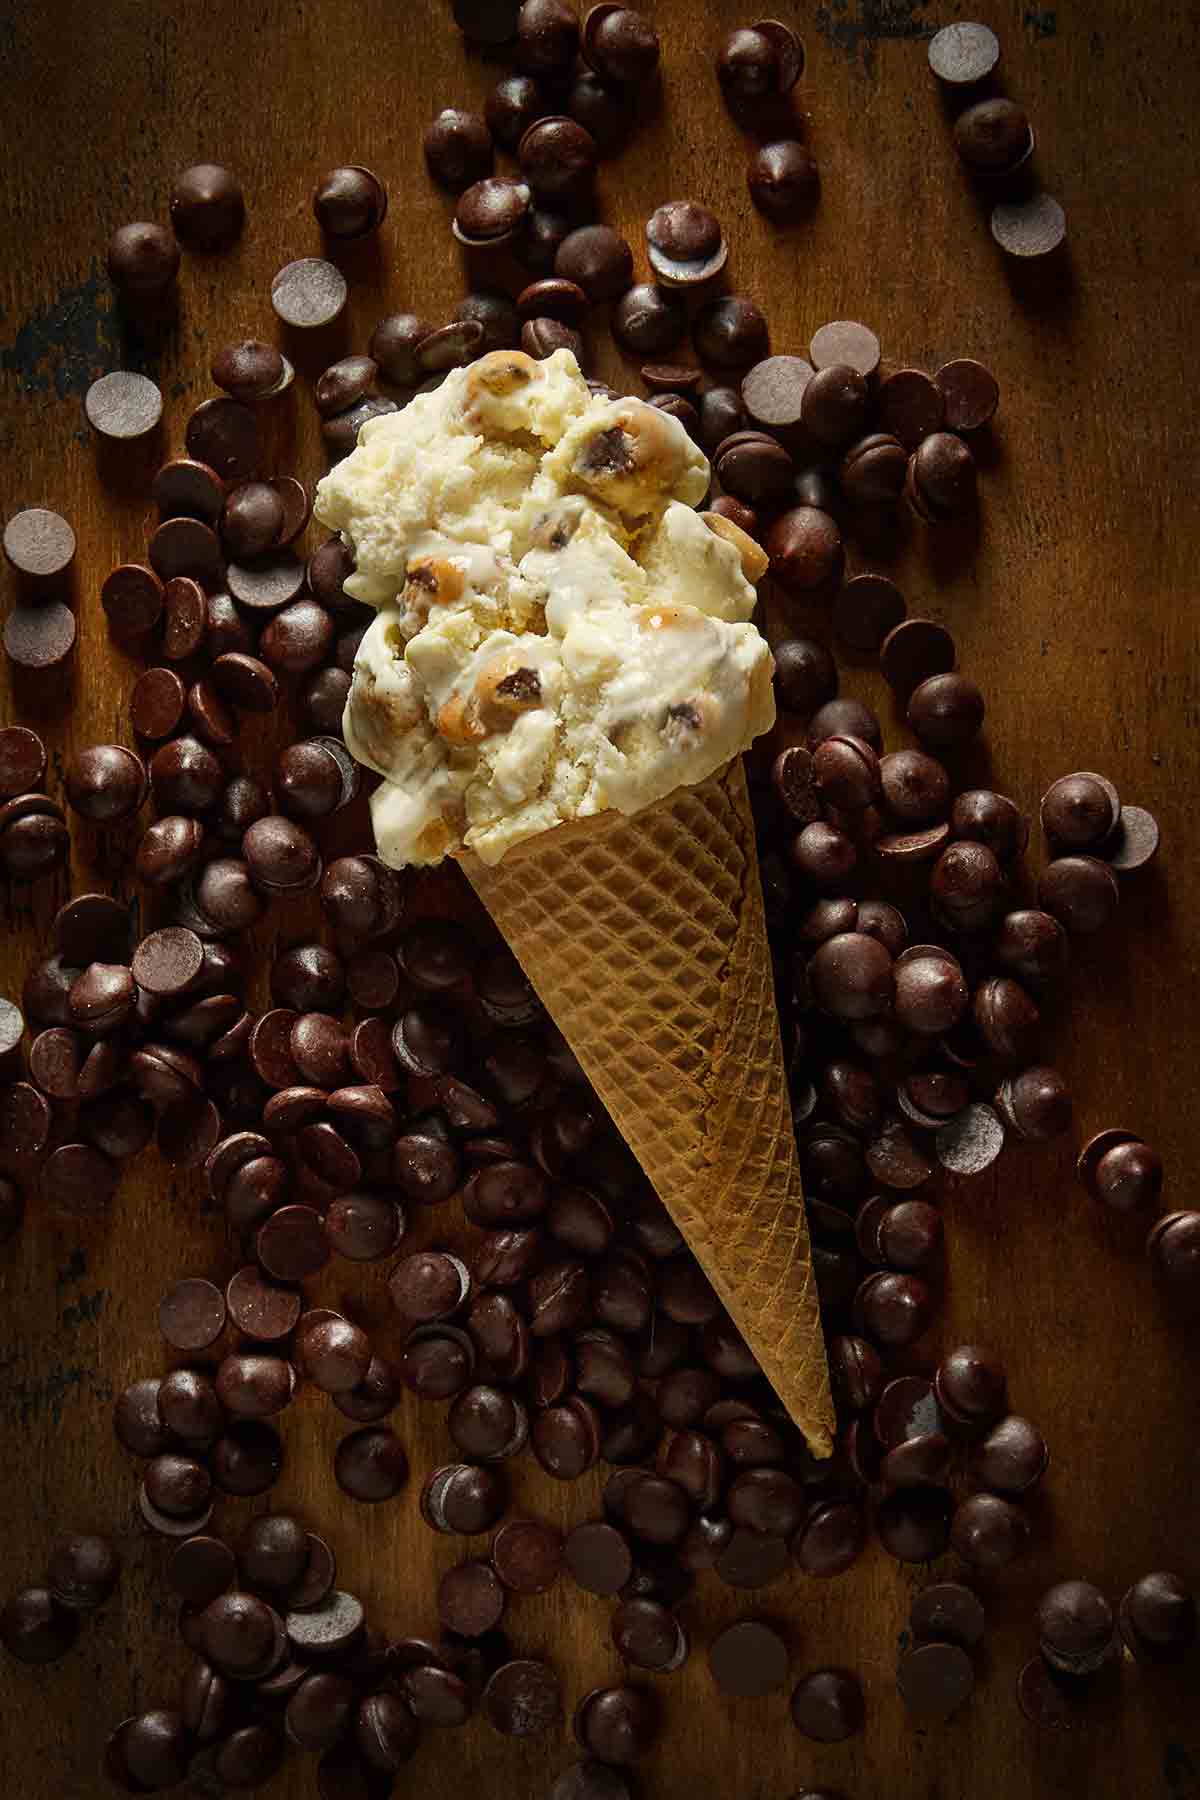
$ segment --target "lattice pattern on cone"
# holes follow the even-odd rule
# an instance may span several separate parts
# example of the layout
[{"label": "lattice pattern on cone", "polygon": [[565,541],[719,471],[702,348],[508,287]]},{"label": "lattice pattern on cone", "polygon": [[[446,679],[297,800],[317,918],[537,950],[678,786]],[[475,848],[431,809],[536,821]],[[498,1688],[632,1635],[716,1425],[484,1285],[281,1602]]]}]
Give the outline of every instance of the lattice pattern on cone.
[{"label": "lattice pattern on cone", "polygon": [[612,812],[566,825],[521,846],[494,869],[466,856],[462,866],[796,1422],[817,1454],[830,1452],[833,1416],[775,1003],[773,979],[744,773],[739,760],[699,787],[681,790],[634,819]]}]

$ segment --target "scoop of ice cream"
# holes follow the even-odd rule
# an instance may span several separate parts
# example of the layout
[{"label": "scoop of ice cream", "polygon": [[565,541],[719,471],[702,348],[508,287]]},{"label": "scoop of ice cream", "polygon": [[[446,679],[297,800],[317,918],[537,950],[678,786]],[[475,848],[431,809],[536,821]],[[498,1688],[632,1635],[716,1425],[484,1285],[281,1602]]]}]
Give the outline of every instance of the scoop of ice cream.
[{"label": "scoop of ice cream", "polygon": [[708,464],[675,419],[639,401],[593,399],[569,351],[540,362],[502,351],[450,375],[439,389],[364,427],[357,448],[319,486],[316,511],[353,549],[358,567],[346,590],[382,609],[360,645],[343,729],[351,752],[385,778],[371,801],[378,851],[393,866],[434,861],[465,847],[494,864],[515,844],[564,822],[613,808],[633,814],[681,786],[700,782],[774,723],[770,652],[750,619],[763,557],[751,539],[692,510],[708,490]]},{"label": "scoop of ice cream", "polygon": [[345,586],[349,595],[377,606],[393,601],[420,546],[443,549],[448,541],[462,547],[464,556],[481,546],[491,554],[508,552],[528,510],[530,489],[545,454],[560,443],[571,424],[588,410],[592,398],[571,354],[562,350],[540,364],[518,352],[496,352],[465,369],[452,370],[438,389],[415,397],[402,411],[369,421],[360,431],[358,446],[320,482],[319,517],[354,549],[357,567]]}]

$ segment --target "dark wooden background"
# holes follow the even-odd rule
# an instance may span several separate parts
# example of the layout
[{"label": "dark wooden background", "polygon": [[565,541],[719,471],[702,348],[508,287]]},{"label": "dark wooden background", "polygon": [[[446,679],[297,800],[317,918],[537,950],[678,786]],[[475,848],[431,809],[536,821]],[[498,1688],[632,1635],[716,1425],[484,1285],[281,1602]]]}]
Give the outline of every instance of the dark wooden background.
[{"label": "dark wooden background", "polygon": [[[776,348],[799,350],[827,317],[857,316],[877,326],[889,358],[926,365],[967,353],[995,366],[1003,399],[973,546],[914,534],[897,567],[912,606],[946,619],[987,694],[995,782],[1031,808],[1056,773],[1097,767],[1161,816],[1166,848],[1156,869],[1126,886],[1119,924],[1075,956],[1071,1018],[1056,1047],[1077,1095],[1077,1136],[1114,1122],[1137,1128],[1162,1147],[1172,1206],[1194,1202],[1197,1017],[1195,797],[1200,782],[1195,595],[1196,60],[1187,5],[978,0],[1003,39],[1005,80],[1036,121],[1038,166],[1071,220],[1070,275],[1052,287],[1013,279],[955,157],[922,40],[953,12],[887,0],[785,8],[809,44],[802,99],[825,187],[813,221],[777,234],[747,204],[744,142],[720,104],[711,64],[721,32],[750,13],[728,0],[661,0],[662,105],[600,182],[604,212],[640,249],[642,221],[661,199],[694,193],[716,207],[731,239],[730,279],[767,304]],[[168,402],[164,443],[177,448],[216,343],[245,332],[273,336],[269,277],[283,261],[320,250],[308,198],[316,174],[342,160],[371,164],[391,187],[391,212],[377,247],[345,258],[354,285],[347,324],[299,353],[310,376],[401,304],[440,319],[465,287],[463,270],[418,153],[422,126],[442,104],[481,101],[494,72],[466,52],[441,0],[263,0],[258,6],[75,0],[24,8],[9,2],[0,18],[5,183],[0,281],[0,511],[40,502],[65,511],[79,532],[75,706],[1,682],[3,717],[39,723],[54,748],[53,792],[72,746],[125,735],[133,667],[108,646],[97,590],[113,561],[139,555],[150,516],[144,478],[163,448],[100,458],[82,423],[83,387],[124,358],[158,373]],[[1200,1727],[1184,1681],[1125,1669],[1119,1702],[1073,1741],[1038,1736],[1016,1710],[1013,1679],[1033,1647],[1032,1603],[1050,1579],[1087,1574],[1116,1597],[1139,1572],[1168,1565],[1197,1581],[1197,1345],[1160,1316],[1133,1233],[1101,1220],[1073,1182],[1071,1143],[1007,1153],[988,1179],[948,1191],[948,1305],[924,1352],[964,1338],[990,1340],[1007,1356],[1014,1405],[1042,1423],[1054,1454],[1029,1561],[988,1595],[992,1625],[979,1692],[947,1727],[914,1730],[892,1685],[914,1574],[873,1549],[848,1577],[827,1585],[797,1577],[744,1600],[707,1579],[686,1609],[696,1648],[684,1672],[659,1681],[669,1728],[638,1779],[646,1797],[781,1800],[818,1780],[861,1800],[1016,1800],[1020,1795],[1189,1800],[1200,1794]],[[0,1251],[0,1567],[5,1587],[38,1577],[56,1531],[115,1524],[128,1567],[122,1591],[56,1670],[0,1665],[0,1762],[7,1790],[34,1800],[102,1794],[99,1752],[109,1727],[134,1707],[173,1702],[184,1659],[160,1577],[167,1552],[135,1514],[136,1471],[111,1438],[109,1399],[129,1378],[161,1368],[156,1300],[178,1273],[228,1273],[229,1251],[194,1178],[174,1179],[149,1153],[126,1179],[102,1229],[57,1223],[32,1202],[24,1235]],[[343,1576],[394,1634],[430,1624],[436,1576],[463,1548],[419,1522],[417,1486],[449,1446],[438,1413],[405,1401],[395,1419],[412,1453],[413,1485],[396,1504],[358,1509],[335,1494],[328,1467],[341,1416],[309,1394],[284,1421],[290,1462],[274,1502],[298,1509],[335,1542]],[[99,261],[109,231],[127,218],[163,218],[173,171],[198,157],[228,160],[245,180],[250,220],[232,256],[183,262],[177,324],[162,342],[122,342]],[[703,1651],[715,1627],[752,1610],[786,1620],[796,1671],[833,1660],[861,1670],[869,1699],[865,1733],[846,1747],[811,1747],[791,1729],[785,1697],[730,1704],[713,1693]],[[400,1792],[539,1796],[573,1752],[566,1739],[514,1747],[479,1720],[459,1734],[429,1735]],[[567,1584],[510,1610],[515,1643],[561,1661],[571,1698],[620,1669],[607,1641],[607,1608]],[[67,883],[5,898],[3,956],[12,993]],[[593,1508],[599,1480],[561,1490],[525,1461],[516,1473],[519,1499],[564,1524]],[[311,406],[300,383],[283,412],[277,466],[315,476],[321,465]],[[127,891],[118,845],[77,832],[71,885]],[[383,1270],[331,1272],[320,1293],[384,1322]],[[874,673],[847,672],[844,684],[895,717]],[[312,1792],[312,1772],[292,1760],[271,1793]],[[293,942],[305,921],[280,911],[274,926]],[[217,1524],[238,1528],[246,1508],[225,1504]],[[606,335],[596,361],[606,374],[619,367]]]}]

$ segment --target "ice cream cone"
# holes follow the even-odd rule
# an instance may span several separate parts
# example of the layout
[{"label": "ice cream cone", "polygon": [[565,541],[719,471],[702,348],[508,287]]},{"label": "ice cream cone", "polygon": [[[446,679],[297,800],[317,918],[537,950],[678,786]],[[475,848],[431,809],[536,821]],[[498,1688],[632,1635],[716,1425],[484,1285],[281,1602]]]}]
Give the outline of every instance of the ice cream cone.
[{"label": "ice cream cone", "polygon": [[750,809],[741,761],[737,760],[699,786],[681,789],[634,817],[609,812],[563,825],[516,847],[495,867],[464,854],[461,864],[812,1450],[822,1456],[831,1451],[833,1414],[780,1039]]}]

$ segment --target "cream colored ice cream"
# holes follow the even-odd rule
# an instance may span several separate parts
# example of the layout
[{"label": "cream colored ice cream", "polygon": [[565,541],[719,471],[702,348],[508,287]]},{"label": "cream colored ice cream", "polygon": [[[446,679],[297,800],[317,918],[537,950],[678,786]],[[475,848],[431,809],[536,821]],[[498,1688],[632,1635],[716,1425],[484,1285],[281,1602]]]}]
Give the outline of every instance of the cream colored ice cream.
[{"label": "cream colored ice cream", "polygon": [[708,464],[676,420],[638,400],[593,398],[569,351],[537,363],[518,352],[498,352],[448,376],[440,388],[363,427],[358,446],[318,486],[316,515],[343,536],[357,560],[346,590],[379,610],[359,649],[343,730],[351,752],[385,778],[371,801],[378,853],[393,866],[434,862],[464,847],[493,865],[516,843],[566,821],[606,811],[637,812],[682,786],[700,783],[774,723],[770,651],[750,619],[764,560],[756,545],[724,520],[709,521],[693,509],[708,490]]}]

